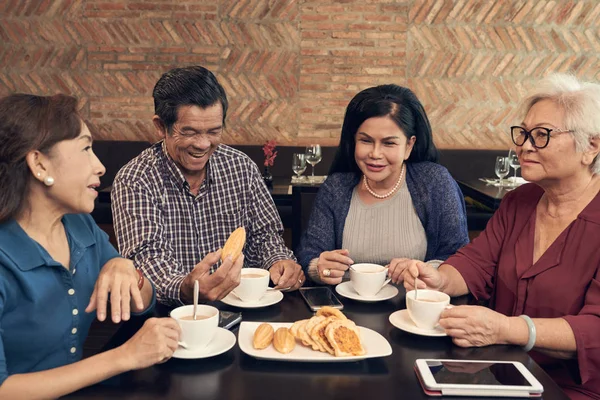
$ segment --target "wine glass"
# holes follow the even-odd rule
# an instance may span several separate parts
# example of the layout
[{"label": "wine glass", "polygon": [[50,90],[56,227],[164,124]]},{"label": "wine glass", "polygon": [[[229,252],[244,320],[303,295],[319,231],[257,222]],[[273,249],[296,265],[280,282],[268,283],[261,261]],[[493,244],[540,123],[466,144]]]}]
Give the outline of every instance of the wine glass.
[{"label": "wine glass", "polygon": [[312,168],[311,180],[314,181],[314,167],[320,162],[322,158],[321,149],[320,145],[316,144],[311,144],[313,145],[307,146],[305,154],[306,161],[310,164],[311,164]]},{"label": "wine glass", "polygon": [[505,157],[499,156],[497,157],[496,158],[495,169],[495,173],[499,179],[500,186],[501,185],[503,185],[503,180],[509,173],[510,168],[509,167],[509,161],[508,157]]},{"label": "wine glass", "polygon": [[306,159],[305,154],[299,153],[294,153],[293,155],[292,166],[293,171],[296,175],[297,180],[298,178],[299,180],[306,169]]},{"label": "wine glass", "polygon": [[520,163],[516,152],[512,149],[511,148],[508,154],[509,165],[514,169],[514,182],[516,185],[517,181],[517,171],[520,167]]}]

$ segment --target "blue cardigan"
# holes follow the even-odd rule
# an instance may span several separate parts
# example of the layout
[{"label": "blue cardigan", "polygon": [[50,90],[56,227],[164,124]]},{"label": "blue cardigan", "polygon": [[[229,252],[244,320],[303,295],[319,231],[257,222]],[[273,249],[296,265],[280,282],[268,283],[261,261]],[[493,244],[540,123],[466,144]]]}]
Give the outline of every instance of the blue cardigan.
[{"label": "blue cardigan", "polygon": [[[444,260],[469,242],[464,198],[458,186],[447,170],[441,165],[430,162],[419,162],[417,163],[406,163],[406,183],[417,214],[424,228],[427,239],[427,249],[425,260]],[[318,257],[322,252],[342,248],[343,231],[350,204],[353,190],[361,178],[353,173],[335,173],[328,177],[318,191],[307,229],[303,234],[296,254],[299,262],[306,271],[311,260]]]}]

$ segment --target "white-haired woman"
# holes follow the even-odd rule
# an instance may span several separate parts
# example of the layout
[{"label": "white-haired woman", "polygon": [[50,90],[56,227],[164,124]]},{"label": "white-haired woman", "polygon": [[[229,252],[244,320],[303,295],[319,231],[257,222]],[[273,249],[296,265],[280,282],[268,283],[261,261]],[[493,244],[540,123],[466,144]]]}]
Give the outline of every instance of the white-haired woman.
[{"label": "white-haired woman", "polygon": [[522,186],[506,195],[500,207],[480,236],[448,259],[438,269],[422,264],[410,267],[404,274],[405,287],[413,289],[417,274],[419,287],[433,288],[454,296],[470,293],[478,300],[489,300],[490,308],[475,306],[457,306],[442,312],[440,324],[457,345],[465,347],[499,344],[522,345],[532,355],[573,399],[600,398],[600,184],[598,155],[600,151],[600,85],[580,82],[573,76],[556,74],[544,80],[536,92],[524,102],[522,124],[511,128],[512,141],[516,145],[524,179],[534,183]]}]

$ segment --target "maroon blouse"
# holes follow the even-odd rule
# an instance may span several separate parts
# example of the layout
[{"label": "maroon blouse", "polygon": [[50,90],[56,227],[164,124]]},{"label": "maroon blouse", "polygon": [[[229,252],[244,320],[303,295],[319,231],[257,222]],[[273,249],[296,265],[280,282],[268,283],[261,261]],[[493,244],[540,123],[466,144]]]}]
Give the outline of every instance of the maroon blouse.
[{"label": "maroon blouse", "polygon": [[577,360],[558,360],[533,351],[531,355],[557,382],[572,399],[600,399],[600,193],[596,196],[578,216],[557,238],[537,261],[533,264],[536,207],[543,193],[542,189],[534,184],[526,184],[506,195],[497,211],[479,237],[445,261],[461,273],[471,293],[479,300],[489,300],[492,309],[509,316],[527,315],[533,318],[563,318],[569,323],[575,335],[577,350]]}]

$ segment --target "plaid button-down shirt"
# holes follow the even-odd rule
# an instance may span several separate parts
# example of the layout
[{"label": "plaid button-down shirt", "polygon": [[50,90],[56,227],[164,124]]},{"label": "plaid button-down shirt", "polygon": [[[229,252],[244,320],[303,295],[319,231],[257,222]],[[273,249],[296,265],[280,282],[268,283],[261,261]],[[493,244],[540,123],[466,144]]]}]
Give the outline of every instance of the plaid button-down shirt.
[{"label": "plaid button-down shirt", "polygon": [[247,232],[247,240],[243,252],[245,256],[244,267],[258,267],[268,269],[278,260],[295,259],[293,253],[285,246],[282,236],[283,226],[273,201],[254,162],[243,153],[225,145],[220,144],[208,160],[206,177],[197,196],[192,193],[184,176],[168,155],[162,141],[146,150],[120,170],[114,181],[111,196],[115,232],[121,254],[133,260],[136,267],[141,269],[157,288],[157,299],[163,303],[180,304],[180,286],[186,275],[209,253],[223,247],[232,231],[243,225]]}]

